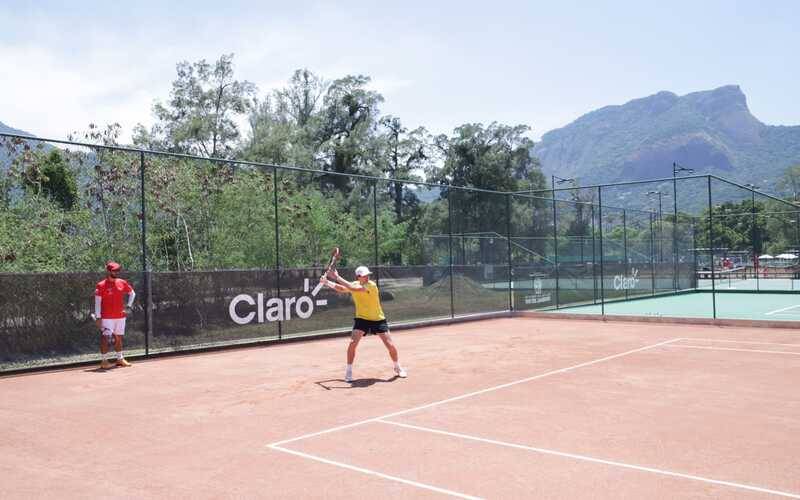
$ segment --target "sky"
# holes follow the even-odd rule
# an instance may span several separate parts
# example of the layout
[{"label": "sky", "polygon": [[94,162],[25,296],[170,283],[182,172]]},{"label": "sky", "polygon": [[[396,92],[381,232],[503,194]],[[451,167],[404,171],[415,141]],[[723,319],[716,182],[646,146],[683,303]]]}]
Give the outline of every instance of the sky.
[{"label": "sky", "polygon": [[408,128],[424,126],[434,133],[448,133],[465,122],[524,124],[531,128],[529,136],[537,141],[545,132],[564,126],[591,110],[668,90],[680,95],[730,84],[741,86],[753,115],[769,125],[800,125],[798,44],[796,30],[800,23],[800,3],[793,1],[578,1],[407,1],[271,2],[144,1],[122,4],[88,1],[67,2],[3,0],[0,11],[0,122],[42,137],[57,139],[86,130],[89,124],[121,123],[124,141],[137,123],[153,124],[152,103],[167,101],[178,61],[216,60],[223,54],[234,53],[235,78],[256,83],[260,97],[286,84],[295,69],[306,68],[329,80],[355,73],[372,77],[372,87],[386,98],[380,112],[398,116]]}]

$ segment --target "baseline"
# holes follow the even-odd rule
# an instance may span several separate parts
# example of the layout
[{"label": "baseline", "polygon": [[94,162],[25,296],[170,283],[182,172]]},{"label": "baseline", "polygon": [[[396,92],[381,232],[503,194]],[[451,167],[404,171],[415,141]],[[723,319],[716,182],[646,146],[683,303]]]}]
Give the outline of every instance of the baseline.
[{"label": "baseline", "polygon": [[800,355],[800,352],[766,350],[736,348],[720,347],[706,346],[688,345],[682,345],[673,344],[664,347],[676,348],[699,349],[707,350],[726,351],[761,353],[792,355]]},{"label": "baseline", "polygon": [[741,344],[764,345],[787,346],[792,347],[800,347],[800,343],[792,344],[769,342],[743,341],[737,340],[718,339],[706,338],[685,338],[680,340],[693,341],[703,341],[714,342],[735,343]]},{"label": "baseline", "polygon": [[790,306],[764,313],[766,315],[772,315],[780,313],[791,314],[793,315],[793,313],[785,313],[785,311],[800,307],[800,304],[796,305]]}]

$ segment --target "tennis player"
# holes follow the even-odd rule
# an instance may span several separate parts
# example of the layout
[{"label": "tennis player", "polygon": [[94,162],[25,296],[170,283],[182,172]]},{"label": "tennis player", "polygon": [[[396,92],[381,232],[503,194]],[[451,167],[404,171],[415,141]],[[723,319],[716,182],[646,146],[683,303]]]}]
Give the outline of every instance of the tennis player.
[{"label": "tennis player", "polygon": [[[355,269],[356,281],[350,282],[341,278],[335,270],[329,271],[328,276],[322,276],[320,280],[340,293],[351,293],[355,306],[355,316],[351,339],[347,351],[347,364],[345,378],[346,382],[352,382],[352,368],[358,344],[363,336],[371,333],[379,336],[387,349],[394,364],[394,372],[398,377],[405,378],[407,374],[398,361],[398,353],[390,335],[388,324],[381,306],[378,287],[375,282],[369,279],[370,271],[366,266],[360,266]],[[328,278],[336,281],[331,283]]]},{"label": "tennis player", "polygon": [[109,347],[109,341],[113,342],[116,355],[116,365],[122,367],[128,367],[132,365],[124,358],[122,350],[123,344],[122,340],[125,333],[126,312],[124,302],[124,295],[128,294],[127,309],[131,307],[136,295],[130,284],[125,280],[118,277],[121,267],[118,263],[111,261],[106,266],[107,278],[97,284],[95,290],[95,314],[97,327],[102,331],[100,346],[100,350],[102,358],[100,369],[108,369],[112,366],[107,359]]}]

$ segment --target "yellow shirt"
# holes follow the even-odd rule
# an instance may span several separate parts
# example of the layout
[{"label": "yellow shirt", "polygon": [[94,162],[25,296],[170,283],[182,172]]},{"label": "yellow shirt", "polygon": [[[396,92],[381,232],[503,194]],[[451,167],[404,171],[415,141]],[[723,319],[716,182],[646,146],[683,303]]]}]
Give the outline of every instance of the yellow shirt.
[{"label": "yellow shirt", "polygon": [[[362,287],[366,289],[366,292],[350,292],[355,304],[355,317],[367,320],[374,321],[384,320],[385,316],[380,303],[378,286],[374,282],[370,280]],[[361,285],[358,281],[350,283],[354,286]]]}]

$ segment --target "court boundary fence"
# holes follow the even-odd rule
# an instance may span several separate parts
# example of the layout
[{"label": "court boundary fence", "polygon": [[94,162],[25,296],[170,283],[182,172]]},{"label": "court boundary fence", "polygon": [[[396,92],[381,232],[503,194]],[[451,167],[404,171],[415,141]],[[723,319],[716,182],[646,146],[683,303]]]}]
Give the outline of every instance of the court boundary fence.
[{"label": "court boundary fence", "polygon": [[[179,347],[171,351],[152,348],[151,343],[158,327],[153,323],[159,312],[153,300],[153,281],[161,272],[153,269],[148,253],[148,159],[153,158],[217,163],[268,172],[273,182],[274,265],[257,271],[274,274],[274,290],[278,299],[289,290],[282,277],[318,274],[320,268],[295,269],[283,266],[278,179],[282,175],[326,176],[361,183],[373,205],[365,214],[371,216],[371,265],[378,281],[395,276],[421,278],[424,285],[441,282],[449,291],[449,308],[429,317],[412,317],[403,323],[416,326],[524,311],[546,311],[583,304],[599,304],[604,318],[606,302],[698,290],[698,271],[710,275],[713,302],[712,321],[717,321],[716,299],[719,271],[717,265],[729,253],[751,254],[757,293],[760,289],[758,265],[766,230],[771,229],[769,217],[785,217],[778,222],[794,224],[793,250],[800,253],[800,206],[764,192],[751,185],[743,185],[711,174],[679,176],[675,170],[670,178],[558,188],[554,179],[552,189],[506,192],[318,170],[248,161],[212,158],[118,146],[49,139],[2,133],[0,138],[22,144],[34,143],[130,154],[138,160],[139,257],[145,357],[183,350]],[[432,250],[418,266],[388,264],[379,258],[378,185],[433,191],[448,204],[439,234],[422,235],[431,242]],[[750,218],[751,222],[750,240],[733,249],[720,245],[719,223]],[[484,202],[496,219],[489,228],[476,217],[465,223],[470,203]],[[315,337],[320,331],[287,331],[285,322],[278,320],[273,341]],[[464,302],[465,285],[454,282],[458,279],[482,285],[474,294],[491,298],[482,304]],[[658,194],[659,207],[644,208],[641,202],[632,203],[625,197],[637,193]],[[663,195],[672,194],[672,210],[664,211],[661,201]],[[637,289],[625,283],[648,281],[650,289]],[[732,213],[730,207],[749,207],[749,211]],[[786,268],[792,278],[798,278],[798,268]],[[235,347],[258,343],[245,341],[229,343]],[[183,351],[194,352],[195,348],[187,345]],[[704,271],[700,259],[710,263]]]}]

